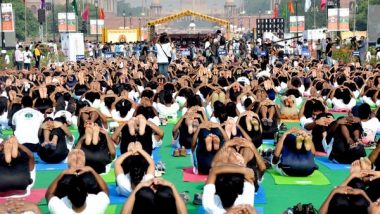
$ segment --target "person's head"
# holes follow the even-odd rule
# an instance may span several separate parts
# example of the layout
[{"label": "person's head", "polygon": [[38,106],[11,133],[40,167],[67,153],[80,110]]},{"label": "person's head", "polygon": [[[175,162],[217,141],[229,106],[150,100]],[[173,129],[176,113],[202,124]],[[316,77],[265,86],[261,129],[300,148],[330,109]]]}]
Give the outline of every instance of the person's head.
[{"label": "person's head", "polygon": [[173,214],[177,213],[176,206],[176,202],[173,193],[172,189],[170,187],[161,185],[157,185],[156,187],[155,185],[156,190],[156,194],[155,198],[156,208],[158,210],[162,213]]},{"label": "person's head", "polygon": [[228,208],[232,207],[238,195],[242,194],[243,190],[244,180],[244,176],[241,174],[221,174],[217,176],[215,183],[216,190],[216,194],[220,197],[222,204],[223,208]]},{"label": "person's head", "polygon": [[162,33],[159,38],[159,42],[162,44],[169,43],[169,39],[167,33]]},{"label": "person's head", "polygon": [[231,117],[233,118],[237,116],[237,112],[236,105],[234,102],[228,102],[226,105],[226,110],[227,116]]},{"label": "person's head", "polygon": [[169,91],[165,91],[163,98],[164,100],[164,104],[173,104],[174,100],[173,99],[172,93]]},{"label": "person's head", "polygon": [[155,213],[157,212],[156,207],[155,193],[154,192],[150,187],[143,187],[137,191],[135,195],[135,202],[133,206],[132,214],[149,213]]},{"label": "person's head", "polygon": [[23,96],[21,102],[21,103],[24,108],[31,107],[33,106],[33,101],[31,97],[29,96]]},{"label": "person's head", "polygon": [[312,117],[315,118],[320,114],[324,112],[325,112],[325,106],[318,100],[317,99],[314,103],[312,114]]},{"label": "person's head", "polygon": [[77,176],[73,176],[69,183],[69,188],[67,194],[68,199],[69,199],[72,204],[73,208],[80,208],[84,206],[86,201],[87,195],[87,191],[86,186],[82,179]]},{"label": "person's head", "polygon": [[123,170],[125,174],[129,173],[131,179],[131,183],[135,185],[139,184],[141,181],[144,175],[145,175],[149,165],[147,161],[143,156],[139,155],[128,156],[123,162],[122,165]]},{"label": "person's head", "polygon": [[29,51],[30,49],[27,45],[25,48],[25,51]]},{"label": "person's head", "polygon": [[371,114],[371,109],[369,104],[365,103],[364,103],[360,105],[358,109],[358,114],[359,118],[363,120],[364,118],[364,120],[369,119],[369,118]]},{"label": "person's head", "polygon": [[116,103],[115,107],[116,111],[118,111],[119,112],[121,117],[126,117],[128,113],[132,107],[132,103],[128,100],[125,99],[121,100],[117,103]]},{"label": "person's head", "polygon": [[225,121],[227,118],[226,106],[221,102],[218,100],[213,103],[214,111],[214,116],[219,119],[219,120],[221,123]]}]

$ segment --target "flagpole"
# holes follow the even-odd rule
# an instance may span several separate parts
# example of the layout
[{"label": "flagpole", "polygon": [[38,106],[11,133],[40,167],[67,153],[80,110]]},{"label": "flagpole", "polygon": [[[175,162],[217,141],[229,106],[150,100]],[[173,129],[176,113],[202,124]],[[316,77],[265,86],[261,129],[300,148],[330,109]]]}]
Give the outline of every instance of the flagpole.
[{"label": "flagpole", "polygon": [[296,32],[297,42],[298,40],[298,32],[299,34],[298,30],[299,32],[298,23],[298,0],[295,0],[296,6],[296,26],[297,24]]},{"label": "flagpole", "polygon": [[26,2],[25,0],[24,11],[24,32],[25,42],[27,38],[27,22],[26,15],[27,11]]},{"label": "flagpole", "polygon": [[316,5],[315,0],[313,2],[314,4],[313,9],[314,15],[313,13],[314,17],[314,29],[318,28],[316,26]]},{"label": "flagpole", "polygon": [[68,33],[68,0],[66,0],[66,33]]}]

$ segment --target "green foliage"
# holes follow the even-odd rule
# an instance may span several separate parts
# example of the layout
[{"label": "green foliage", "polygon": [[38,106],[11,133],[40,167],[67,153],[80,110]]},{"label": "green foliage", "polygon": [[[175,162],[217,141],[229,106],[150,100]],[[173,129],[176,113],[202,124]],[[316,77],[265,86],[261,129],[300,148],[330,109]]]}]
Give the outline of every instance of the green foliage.
[{"label": "green foliage", "polygon": [[[368,10],[367,9],[368,5],[368,1],[366,0],[356,0],[358,9],[357,7],[356,22],[356,30],[359,31],[366,31],[367,29],[367,14]],[[369,0],[369,4],[372,5],[380,5],[380,0]],[[353,29],[353,17],[352,19],[351,17],[350,22],[351,29]]]},{"label": "green foliage", "polygon": [[27,8],[26,13],[26,20],[25,17],[25,6],[23,2],[23,0],[3,0],[3,3],[12,3],[13,8],[14,12],[15,20],[16,40],[25,40],[25,20],[27,23],[27,29],[26,27],[28,37],[34,37],[38,36],[39,26],[37,18],[33,16],[33,14],[31,10]]}]

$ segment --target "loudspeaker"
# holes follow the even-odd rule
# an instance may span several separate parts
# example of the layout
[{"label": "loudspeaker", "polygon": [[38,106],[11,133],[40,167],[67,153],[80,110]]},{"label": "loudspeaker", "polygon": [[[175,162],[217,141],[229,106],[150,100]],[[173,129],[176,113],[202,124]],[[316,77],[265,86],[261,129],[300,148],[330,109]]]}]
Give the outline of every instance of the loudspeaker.
[{"label": "loudspeaker", "polygon": [[41,24],[45,22],[45,9],[39,9],[38,12],[38,22]]}]

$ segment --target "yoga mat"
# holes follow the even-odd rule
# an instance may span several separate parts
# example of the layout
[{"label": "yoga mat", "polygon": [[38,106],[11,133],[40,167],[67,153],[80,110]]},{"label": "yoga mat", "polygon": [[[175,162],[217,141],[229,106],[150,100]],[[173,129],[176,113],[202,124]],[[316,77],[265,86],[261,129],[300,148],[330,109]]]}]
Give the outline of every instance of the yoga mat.
[{"label": "yoga mat", "polygon": [[332,170],[348,170],[352,167],[351,166],[350,164],[341,164],[330,161],[327,157],[316,157],[315,159],[320,163],[328,168]]},{"label": "yoga mat", "polygon": [[312,175],[311,175],[307,177],[297,177],[283,176],[279,174],[275,171],[270,169],[270,173],[274,179],[275,183],[279,185],[326,185],[330,184],[329,180],[326,177],[326,176],[322,174],[319,170],[315,170]]},{"label": "yoga mat", "polygon": [[[45,196],[47,189],[32,189],[30,195],[29,195],[25,197],[21,197],[23,198],[27,201],[36,204],[38,204]],[[0,203],[2,203],[6,202],[7,198],[0,198]]]},{"label": "yoga mat", "polygon": [[254,200],[254,204],[266,204],[266,196],[265,191],[263,185],[260,185],[259,189],[258,190],[255,194]]},{"label": "yoga mat", "polygon": [[128,198],[124,196],[118,194],[116,190],[116,185],[108,185],[109,191],[110,204],[124,204],[125,202]]},{"label": "yoga mat", "polygon": [[193,173],[193,167],[186,167],[188,168],[183,168],[183,181],[188,182],[205,182],[207,179],[207,175],[197,175]]},{"label": "yoga mat", "polygon": [[106,183],[114,183],[116,182],[115,175],[113,167],[107,174],[101,175],[101,176]]},{"label": "yoga mat", "polygon": [[42,161],[38,161],[38,163],[36,163],[36,170],[38,171],[55,170],[63,170],[68,168],[68,167],[67,163],[62,162],[57,164],[52,164],[46,163]]},{"label": "yoga mat", "polygon": [[301,121],[298,119],[281,119],[281,122],[284,123],[298,123]]},{"label": "yoga mat", "polygon": [[118,206],[116,205],[109,205],[106,210],[105,213],[108,214],[113,214],[118,213],[117,210]]},{"label": "yoga mat", "polygon": [[274,145],[274,139],[263,139],[263,144],[266,145]]},{"label": "yoga mat", "polygon": [[327,157],[327,153],[323,152],[315,152],[315,156],[318,156]]},{"label": "yoga mat", "polygon": [[[258,214],[264,214],[264,208],[262,207],[254,207],[256,210]],[[202,205],[201,207],[199,207],[197,214],[206,214],[205,210],[204,209]]]},{"label": "yoga mat", "polygon": [[13,130],[11,129],[6,129],[2,130],[2,132],[4,136],[5,137],[9,137],[7,136],[13,135]]}]

